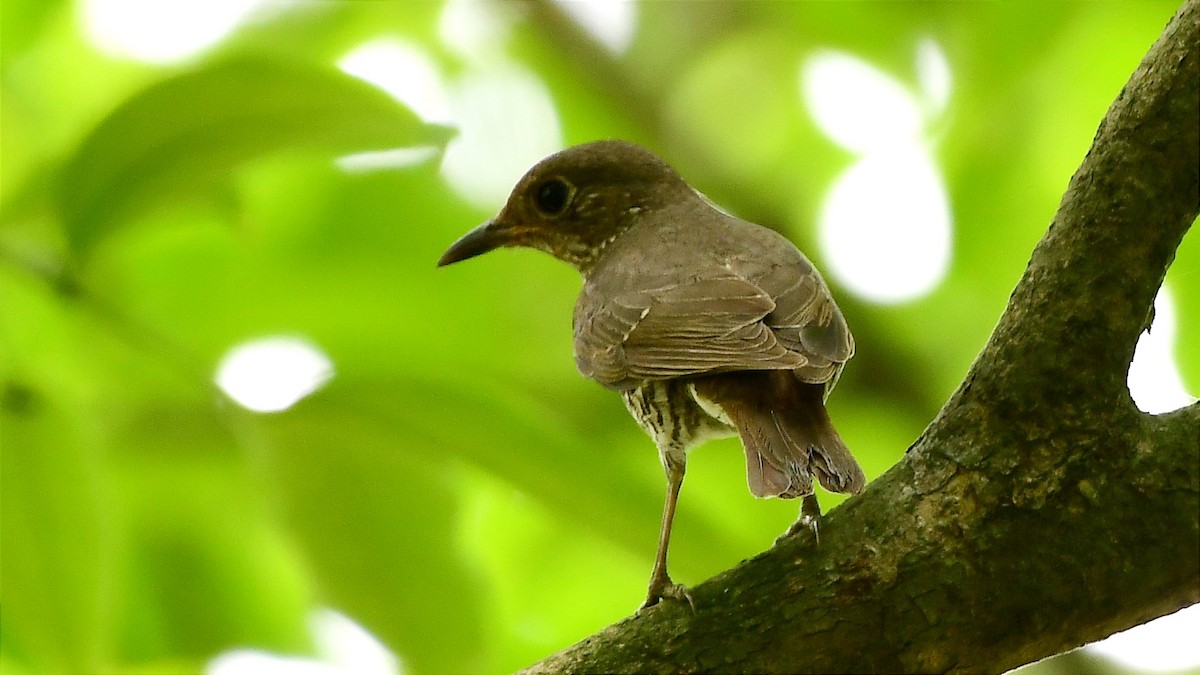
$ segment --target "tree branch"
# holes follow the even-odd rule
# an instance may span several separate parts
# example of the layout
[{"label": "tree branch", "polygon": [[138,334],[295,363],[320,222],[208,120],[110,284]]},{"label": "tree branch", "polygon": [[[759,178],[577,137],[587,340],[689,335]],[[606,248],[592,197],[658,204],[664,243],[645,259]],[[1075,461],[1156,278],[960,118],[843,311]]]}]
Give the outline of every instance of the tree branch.
[{"label": "tree branch", "polygon": [[693,589],[697,612],[670,602],[631,617],[531,667],[527,672],[742,672],[1004,671],[1200,602],[1200,403],[1160,417],[1143,414],[1132,404],[1125,382],[1137,337],[1146,325],[1155,294],[1182,238],[1200,211],[1200,0],[1186,0],[1112,105],[990,340],[953,396],[900,463],[825,519],[820,547],[795,537]]}]

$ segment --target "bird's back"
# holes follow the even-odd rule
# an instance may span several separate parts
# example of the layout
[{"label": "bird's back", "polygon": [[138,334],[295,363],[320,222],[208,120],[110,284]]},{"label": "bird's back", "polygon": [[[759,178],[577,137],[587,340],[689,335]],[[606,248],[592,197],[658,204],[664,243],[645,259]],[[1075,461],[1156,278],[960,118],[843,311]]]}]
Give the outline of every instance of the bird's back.
[{"label": "bird's back", "polygon": [[[853,339],[820,274],[792,243],[777,232],[721,212],[699,198],[647,217],[612,243],[587,275],[575,316],[576,354],[584,373],[610,386],[618,384],[587,370],[589,362],[610,356],[618,361],[625,344],[648,338],[650,326],[671,328],[678,334],[663,342],[684,351],[703,350],[719,335],[751,322],[760,323],[776,346],[772,352],[759,350],[766,338],[748,332],[743,365],[746,370],[791,369],[802,382],[831,384],[853,352]],[[714,368],[715,372],[741,369],[733,356]],[[659,353],[663,360],[686,359],[686,353]],[[625,376],[621,384],[632,387],[638,378]],[[614,313],[622,320],[605,323]],[[685,339],[690,330],[695,343]],[[791,356],[779,356],[780,348]],[[698,366],[691,374],[704,371]],[[654,321],[661,314],[664,322]]]}]

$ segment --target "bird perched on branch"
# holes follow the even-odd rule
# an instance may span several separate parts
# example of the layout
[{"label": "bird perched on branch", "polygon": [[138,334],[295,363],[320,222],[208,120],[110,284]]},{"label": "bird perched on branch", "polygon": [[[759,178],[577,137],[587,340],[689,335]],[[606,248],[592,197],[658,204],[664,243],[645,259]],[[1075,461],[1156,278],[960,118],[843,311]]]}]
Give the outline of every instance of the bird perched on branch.
[{"label": "bird perched on branch", "polygon": [[737,433],[744,446],[749,490],[757,497],[803,498],[800,518],[787,532],[816,527],[819,514],[812,477],[830,492],[861,493],[865,476],[831,422],[823,403],[855,349],[853,338],[822,277],[802,253],[782,235],[719,210],[656,155],[632,143],[610,140],[576,146],[545,158],[524,175],[497,216],[458,239],[437,262],[440,267],[509,245],[540,249],[576,267],[585,282],[574,312],[574,353],[581,373],[620,393],[628,410],[656,444],[669,481],[656,558],[643,609],[665,598],[692,602],[685,588],[672,582],[666,569],[672,522],[690,448],[706,439]]}]

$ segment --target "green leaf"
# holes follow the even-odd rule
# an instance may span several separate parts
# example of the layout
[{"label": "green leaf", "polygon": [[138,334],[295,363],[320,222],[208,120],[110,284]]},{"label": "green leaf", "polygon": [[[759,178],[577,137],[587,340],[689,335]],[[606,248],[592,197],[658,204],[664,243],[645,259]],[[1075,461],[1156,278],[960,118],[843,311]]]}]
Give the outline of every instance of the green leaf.
[{"label": "green leaf", "polygon": [[103,658],[103,643],[111,617],[107,608],[113,600],[108,583],[113,567],[113,550],[106,534],[111,522],[104,495],[105,481],[95,449],[78,416],[70,413],[64,406],[20,382],[7,381],[0,392],[0,426],[3,430],[3,490],[0,494],[4,522],[3,573],[0,577],[6,650],[14,645],[18,660],[40,672],[96,672]]},{"label": "green leaf", "polygon": [[4,68],[13,63],[19,56],[39,39],[47,26],[66,3],[62,0],[11,0],[4,3],[1,11],[2,19],[0,23],[0,55]]},{"label": "green leaf", "polygon": [[124,222],[162,205],[212,194],[238,165],[266,154],[287,150],[309,150],[333,155],[406,146],[444,143],[449,136],[447,128],[427,124],[384,92],[360,80],[331,69],[305,64],[242,57],[179,75],[143,90],[118,107],[82,142],[64,168],[57,201],[74,251],[81,253]]},{"label": "green leaf", "polygon": [[113,432],[113,446],[123,459],[114,474],[119,513],[124,517],[122,542],[129,560],[121,579],[123,606],[119,651],[126,662],[141,664],[183,660],[198,663],[234,646],[252,645],[258,648],[298,654],[311,647],[304,616],[314,603],[310,583],[297,551],[275,522],[258,476],[240,452],[218,412],[203,400],[195,402],[164,400],[145,403],[139,415]]},{"label": "green leaf", "polygon": [[335,608],[348,614],[391,647],[413,672],[470,672],[480,670],[483,653],[482,586],[459,552],[456,542],[458,518],[453,471],[446,471],[450,461],[436,452],[418,452],[411,441],[382,427],[358,410],[356,396],[340,397],[334,384],[334,396],[318,395],[282,415],[259,418],[271,442],[270,469],[279,487],[280,505],[307,558],[324,598]]}]

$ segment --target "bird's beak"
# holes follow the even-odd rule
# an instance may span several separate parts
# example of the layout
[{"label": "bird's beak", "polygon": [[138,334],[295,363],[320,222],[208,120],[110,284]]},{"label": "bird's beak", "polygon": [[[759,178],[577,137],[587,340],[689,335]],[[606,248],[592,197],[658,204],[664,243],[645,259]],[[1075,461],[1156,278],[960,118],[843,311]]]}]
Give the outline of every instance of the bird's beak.
[{"label": "bird's beak", "polygon": [[468,232],[451,245],[439,259],[437,263],[438,267],[444,266],[486,253],[499,247],[512,244],[512,233],[509,228],[502,226],[494,219],[485,222]]}]

